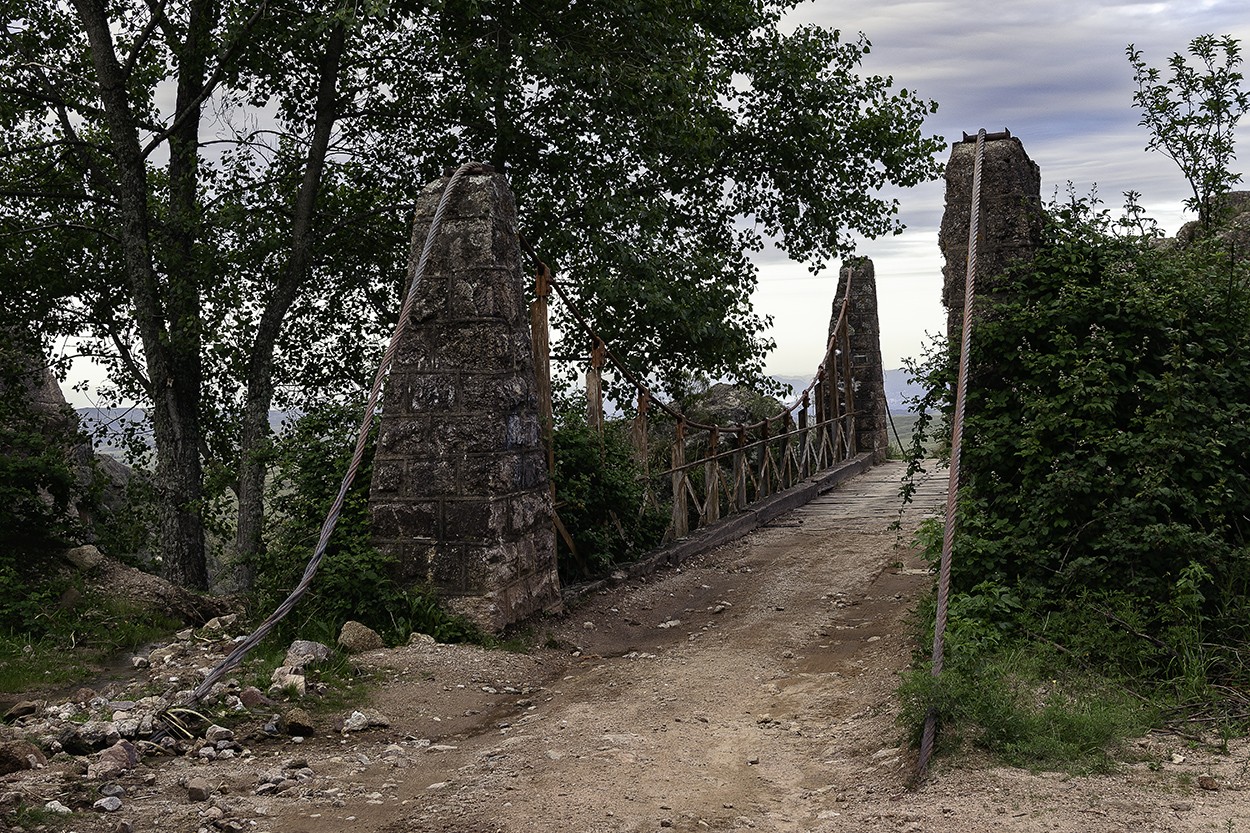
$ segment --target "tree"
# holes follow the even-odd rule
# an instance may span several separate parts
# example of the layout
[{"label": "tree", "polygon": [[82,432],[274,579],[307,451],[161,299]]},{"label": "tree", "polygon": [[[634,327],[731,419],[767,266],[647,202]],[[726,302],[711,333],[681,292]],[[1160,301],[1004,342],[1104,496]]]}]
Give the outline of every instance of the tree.
[{"label": "tree", "polygon": [[[90,334],[89,351],[108,364],[116,394],[147,403],[155,441],[155,477],[161,512],[160,547],[168,577],[191,587],[207,586],[203,524],[203,461],[225,467],[238,500],[239,551],[253,550],[259,540],[265,458],[279,342],[287,315],[309,282],[318,247],[351,221],[341,211],[355,209],[351,199],[337,201],[341,212],[317,212],[332,135],[343,105],[338,78],[348,36],[358,23],[349,14],[292,4],[224,7],[198,2],[176,10],[166,4],[117,10],[83,0],[70,9],[59,6],[6,15],[5,52],[12,104],[4,120],[16,128],[6,148],[5,193],[16,199],[4,220],[19,252],[10,261],[15,286],[47,306],[44,274],[68,266],[75,278],[59,288],[76,306],[58,329]],[[274,129],[244,131],[231,122],[235,108],[279,102]],[[201,137],[204,105],[212,104],[220,132]],[[174,106],[165,114],[158,105],[162,88],[176,86]],[[19,250],[34,247],[47,258],[37,266]],[[391,281],[396,257],[390,254],[380,268]],[[350,176],[340,170],[330,178],[341,192]],[[230,148],[211,160],[210,145],[224,141]],[[49,150],[57,155],[50,166],[35,155]],[[357,267],[369,248],[352,247]]]},{"label": "tree", "polygon": [[205,465],[239,497],[235,552],[243,557],[261,547],[262,481],[268,460],[270,407],[305,406],[360,384],[401,287],[405,214],[420,185],[454,162],[487,159],[511,178],[528,238],[559,271],[603,334],[663,383],[694,368],[715,376],[759,377],[768,343],[749,301],[756,274],[746,255],[774,234],[790,255],[818,267],[849,248],[852,231],[871,236],[898,230],[894,204],[875,193],[886,183],[906,185],[936,177],[939,139],[921,134],[922,121],[936,107],[882,78],[857,73],[869,42],[810,27],[782,36],[777,25],[790,0],[747,0],[678,6],[659,0],[599,0],[571,5],[550,0],[452,0],[342,6],[305,0],[159,2],[73,0],[73,9],[0,0],[5,13],[0,114],[0,192],[10,275],[29,300],[11,314],[27,315],[37,307],[64,310],[45,331],[91,332],[90,348],[108,364],[115,389],[150,406],[163,517],[162,546],[169,575],[192,586],[205,583],[202,520]]},{"label": "tree", "polygon": [[1242,62],[1238,40],[1229,35],[1218,37],[1209,34],[1193,38],[1187,50],[1198,65],[1192,67],[1184,55],[1175,52],[1168,62],[1172,77],[1165,81],[1158,69],[1147,66],[1141,52],[1131,44],[1126,49],[1138,89],[1133,98],[1134,106],[1142,111],[1141,125],[1152,133],[1147,150],[1160,150],[1177,164],[1189,183],[1193,194],[1186,202],[1187,208],[1198,213],[1200,223],[1205,229],[1211,225],[1214,198],[1230,190],[1242,177],[1228,169],[1234,157],[1233,133],[1239,119],[1250,107],[1250,95],[1241,89],[1242,75],[1236,69]]}]

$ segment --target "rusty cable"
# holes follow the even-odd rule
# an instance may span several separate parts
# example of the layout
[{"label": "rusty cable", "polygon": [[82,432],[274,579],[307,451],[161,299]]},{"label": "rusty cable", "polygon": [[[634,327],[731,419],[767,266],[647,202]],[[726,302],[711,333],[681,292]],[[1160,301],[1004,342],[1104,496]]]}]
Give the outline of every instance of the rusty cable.
[{"label": "rusty cable", "polygon": [[317,544],[300,581],[287,597],[259,626],[212,670],[191,694],[191,702],[198,702],[225,673],[238,664],[290,611],[308,590],[323,558],[346,498],[362,461],[383,385],[387,377],[400,341],[407,327],[418,288],[423,277],[452,192],[462,177],[470,172],[482,169],[478,163],[465,163],[455,170],[444,188],[427,233],[420,256],[413,269],[407,292],[396,324],[374,379],[357,434],[354,452],[334,502],[325,518]]},{"label": "rusty cable", "polygon": [[[969,371],[972,318],[977,266],[978,240],[980,229],[981,177],[987,133],[981,128],[976,137],[968,242],[963,316],[957,384],[951,434],[951,445],[943,543],[939,571],[931,669],[932,677],[939,677],[943,668],[944,638],[948,615],[954,537],[957,524],[957,503],[960,475],[960,463]],[[924,778],[933,750],[936,732],[936,710],[931,706],[926,715],[917,765],[917,780]]]}]

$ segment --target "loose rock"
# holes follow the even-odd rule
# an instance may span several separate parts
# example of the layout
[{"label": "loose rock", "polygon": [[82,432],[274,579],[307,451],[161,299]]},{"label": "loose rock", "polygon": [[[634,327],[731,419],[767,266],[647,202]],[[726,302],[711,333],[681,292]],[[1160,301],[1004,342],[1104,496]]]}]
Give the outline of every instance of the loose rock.
[{"label": "loose rock", "polygon": [[67,550],[63,555],[65,561],[82,571],[88,571],[100,565],[105,558],[96,546],[88,544]]},{"label": "loose rock", "polygon": [[287,711],[282,718],[282,726],[287,735],[294,736],[307,737],[316,734],[311,718],[305,710],[300,708],[294,708]]},{"label": "loose rock", "polygon": [[39,701],[27,700],[18,702],[14,705],[4,714],[3,718],[4,722],[9,723],[19,718],[29,716],[36,714],[44,707]]},{"label": "loose rock", "polygon": [[98,812],[104,812],[109,813],[118,811],[123,807],[121,799],[115,796],[108,796],[95,801],[92,808]]},{"label": "loose rock", "polygon": [[201,778],[193,778],[187,782],[186,786],[188,799],[194,802],[200,802],[205,801],[211,796],[211,787],[205,779]]},{"label": "loose rock", "polygon": [[350,620],[344,624],[338,639],[338,644],[346,651],[353,654],[384,647],[383,639],[377,633],[361,623]]},{"label": "loose rock", "polygon": [[139,757],[138,750],[130,741],[121,740],[98,754],[96,761],[89,765],[87,772],[88,778],[99,779],[104,779],[113,777],[137,765]]},{"label": "loose rock", "polygon": [[0,742],[0,775],[6,775],[14,772],[33,769],[46,765],[47,761],[42,751],[34,744],[21,740]]},{"label": "loose rock", "polygon": [[324,661],[330,657],[331,651],[329,647],[321,643],[307,640],[295,640],[289,647],[283,664],[294,669],[300,669],[311,663]]}]

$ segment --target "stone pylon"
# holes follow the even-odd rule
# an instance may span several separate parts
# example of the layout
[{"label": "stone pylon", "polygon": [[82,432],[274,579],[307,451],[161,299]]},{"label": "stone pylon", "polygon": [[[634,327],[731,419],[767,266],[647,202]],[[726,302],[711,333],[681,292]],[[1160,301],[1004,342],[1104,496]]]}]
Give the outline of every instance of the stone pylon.
[{"label": "stone pylon", "polygon": [[869,258],[859,257],[848,260],[841,269],[829,326],[829,338],[833,337],[841,309],[849,287],[850,299],[848,321],[852,371],[853,396],[855,409],[856,452],[873,454],[873,464],[885,463],[888,449],[888,417],[880,343],[880,332],[874,264]]},{"label": "stone pylon", "polygon": [[[514,199],[504,179],[485,165],[461,179],[451,198],[384,394],[370,502],[376,546],[398,558],[401,580],[432,584],[450,608],[496,631],[540,611],[559,609],[560,597],[545,451],[541,444],[532,347],[524,298]],[[413,265],[424,244],[434,212],[448,178],[427,185],[418,202],[412,241]]]},{"label": "stone pylon", "polygon": [[[980,225],[976,295],[988,299],[1002,290],[1002,275],[1013,262],[1030,257],[1041,241],[1043,221],[1040,193],[1040,169],[1029,159],[1018,137],[987,139],[982,167]],[[962,323],[976,140],[966,140],[954,144],[946,170],[945,210],[940,228],[939,244],[945,260],[942,301],[948,312],[947,337],[953,346],[958,347]]]}]

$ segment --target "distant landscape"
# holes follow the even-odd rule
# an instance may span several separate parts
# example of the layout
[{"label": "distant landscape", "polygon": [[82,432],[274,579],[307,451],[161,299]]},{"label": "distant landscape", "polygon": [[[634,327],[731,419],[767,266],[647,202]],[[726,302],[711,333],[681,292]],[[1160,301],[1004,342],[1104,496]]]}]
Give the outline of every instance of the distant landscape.
[{"label": "distant landscape", "polygon": [[[77,408],[76,412],[83,424],[83,428],[95,438],[95,447],[100,452],[118,457],[122,456],[122,438],[129,427],[135,427],[144,420],[144,411],[139,408]],[[905,369],[884,370],[884,382],[886,397],[895,426],[904,442],[909,442],[911,426],[914,422],[911,400],[921,393],[921,388],[911,383]],[[785,376],[773,376],[777,381],[791,386],[793,396],[810,384],[811,378]],[[280,433],[285,422],[289,420],[291,412],[270,411],[270,425],[276,433]],[[152,447],[150,435],[145,438],[148,448]]]}]

